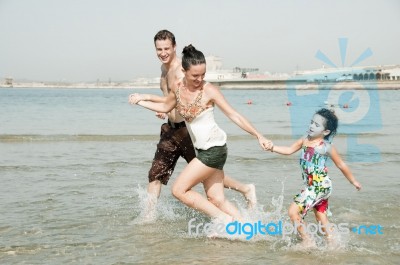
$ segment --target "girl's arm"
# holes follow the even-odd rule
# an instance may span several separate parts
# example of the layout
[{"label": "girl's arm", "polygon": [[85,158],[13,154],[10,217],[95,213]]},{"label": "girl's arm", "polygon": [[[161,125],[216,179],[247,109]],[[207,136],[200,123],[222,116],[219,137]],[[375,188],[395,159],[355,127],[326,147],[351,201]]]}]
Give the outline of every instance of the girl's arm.
[{"label": "girl's arm", "polygon": [[167,96],[163,97],[157,96],[158,95],[142,94],[131,94],[129,97],[129,103],[132,104],[136,104],[146,108],[153,111],[167,113],[171,111],[176,105],[176,100],[174,92],[170,91],[170,92]]},{"label": "girl's arm", "polygon": [[342,159],[336,149],[333,145],[331,145],[328,151],[328,153],[335,164],[337,168],[339,168],[343,174],[348,180],[351,184],[355,186],[357,190],[360,190],[361,189],[361,185],[355,178],[352,173],[350,169]]},{"label": "girl's arm", "polygon": [[284,155],[290,155],[298,151],[302,147],[304,138],[300,138],[294,143],[290,146],[276,146],[272,145],[272,146],[270,149],[271,152],[273,152]]},{"label": "girl's arm", "polygon": [[243,116],[234,109],[226,100],[223,95],[218,88],[210,84],[205,88],[205,92],[207,89],[207,96],[220,108],[223,113],[237,125],[242,129],[257,138],[260,144],[263,149],[267,149],[270,143],[270,141],[265,138],[262,134],[258,132],[252,124]]}]

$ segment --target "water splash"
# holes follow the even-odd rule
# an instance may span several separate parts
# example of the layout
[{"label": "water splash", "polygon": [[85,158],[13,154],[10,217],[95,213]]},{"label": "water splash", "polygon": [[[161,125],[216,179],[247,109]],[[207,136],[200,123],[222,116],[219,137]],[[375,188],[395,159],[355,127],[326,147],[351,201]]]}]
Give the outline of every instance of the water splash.
[{"label": "water splash", "polygon": [[182,216],[174,211],[176,207],[176,203],[171,201],[172,200],[161,195],[159,199],[157,197],[148,193],[146,188],[139,186],[134,190],[138,197],[137,206],[137,210],[139,211],[139,215],[133,220],[132,224],[149,224],[158,222],[158,220],[165,220],[170,221],[176,220]]},{"label": "water splash", "polygon": [[[317,234],[312,236],[315,242],[315,246],[309,246],[302,244],[300,237],[296,234],[282,235],[256,234],[248,241],[245,234],[233,235],[223,234],[215,236],[208,234],[201,230],[199,234],[193,233],[189,235],[188,228],[188,223],[192,218],[196,218],[194,225],[201,223],[212,223],[213,221],[201,213],[185,206],[177,200],[173,199],[169,193],[157,200],[155,208],[155,215],[148,218],[147,213],[149,200],[155,199],[148,196],[145,188],[138,186],[135,190],[138,198],[137,203],[138,216],[133,220],[132,224],[138,225],[148,233],[162,233],[168,236],[177,238],[188,239],[220,240],[236,241],[250,243],[259,243],[266,242],[270,249],[274,251],[278,251],[307,252],[314,251],[326,253],[348,251],[350,236],[345,236],[341,235],[334,238],[334,242],[329,244],[324,236]],[[287,212],[287,208],[284,201],[285,184],[286,178],[280,178],[281,188],[280,193],[265,204],[258,203],[256,207],[249,209],[241,196],[233,199],[243,217],[242,223],[255,223],[259,221],[263,224],[282,222],[290,222]]]}]

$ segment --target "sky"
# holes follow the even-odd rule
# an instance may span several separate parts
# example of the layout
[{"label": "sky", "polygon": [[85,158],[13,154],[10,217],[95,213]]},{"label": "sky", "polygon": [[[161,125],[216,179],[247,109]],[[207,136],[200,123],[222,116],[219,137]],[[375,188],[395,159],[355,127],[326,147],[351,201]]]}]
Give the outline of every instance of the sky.
[{"label": "sky", "polygon": [[[235,67],[258,68],[260,73],[292,73],[298,70],[318,69],[327,63],[315,57],[319,50],[337,66],[349,66],[368,48],[372,54],[357,64],[359,66],[400,64],[400,0],[336,0],[332,1],[296,0],[153,0],[0,0],[0,80],[10,76],[16,80],[78,82],[109,81],[131,81],[137,78],[151,78],[160,76],[160,64],[155,52],[153,37],[160,29],[168,29],[176,35],[178,56],[186,45],[191,44],[208,56],[212,55],[222,58],[223,68],[230,69]],[[344,56],[339,44],[339,39],[347,40]]]}]

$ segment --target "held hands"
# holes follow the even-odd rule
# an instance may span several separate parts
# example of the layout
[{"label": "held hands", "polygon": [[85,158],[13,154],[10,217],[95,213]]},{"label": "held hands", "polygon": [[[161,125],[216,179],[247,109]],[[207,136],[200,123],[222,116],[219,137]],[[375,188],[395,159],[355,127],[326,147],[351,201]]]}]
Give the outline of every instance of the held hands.
[{"label": "held hands", "polygon": [[258,139],[261,147],[264,151],[271,150],[271,149],[273,146],[273,145],[272,141],[269,140],[262,136],[261,135]]},{"label": "held hands", "polygon": [[136,93],[129,95],[129,103],[132,104],[136,104],[142,100],[143,100],[142,96],[140,94]]},{"label": "held hands", "polygon": [[269,141],[269,143],[266,149],[264,150],[267,151],[273,152],[274,144],[272,141]]},{"label": "held hands", "polygon": [[[151,99],[152,98],[145,94],[141,94],[135,93],[129,95],[128,100],[129,104],[133,104],[131,105],[137,104],[141,101],[147,101]],[[168,117],[167,113],[156,112],[155,116],[161,119],[164,119]]]}]

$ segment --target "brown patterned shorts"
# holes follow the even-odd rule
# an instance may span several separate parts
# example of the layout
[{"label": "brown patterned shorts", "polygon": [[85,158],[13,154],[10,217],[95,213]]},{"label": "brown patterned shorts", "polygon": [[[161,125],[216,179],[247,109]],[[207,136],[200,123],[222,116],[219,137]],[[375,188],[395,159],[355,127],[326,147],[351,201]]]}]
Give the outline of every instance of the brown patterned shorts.
[{"label": "brown patterned shorts", "polygon": [[194,158],[196,157],[195,151],[189,134],[184,122],[178,123],[172,123],[168,121],[168,123],[164,123],[161,127],[160,138],[154,158],[148,175],[149,181],[159,180],[162,184],[166,185],[174,170],[179,157],[183,157],[188,163]]}]

